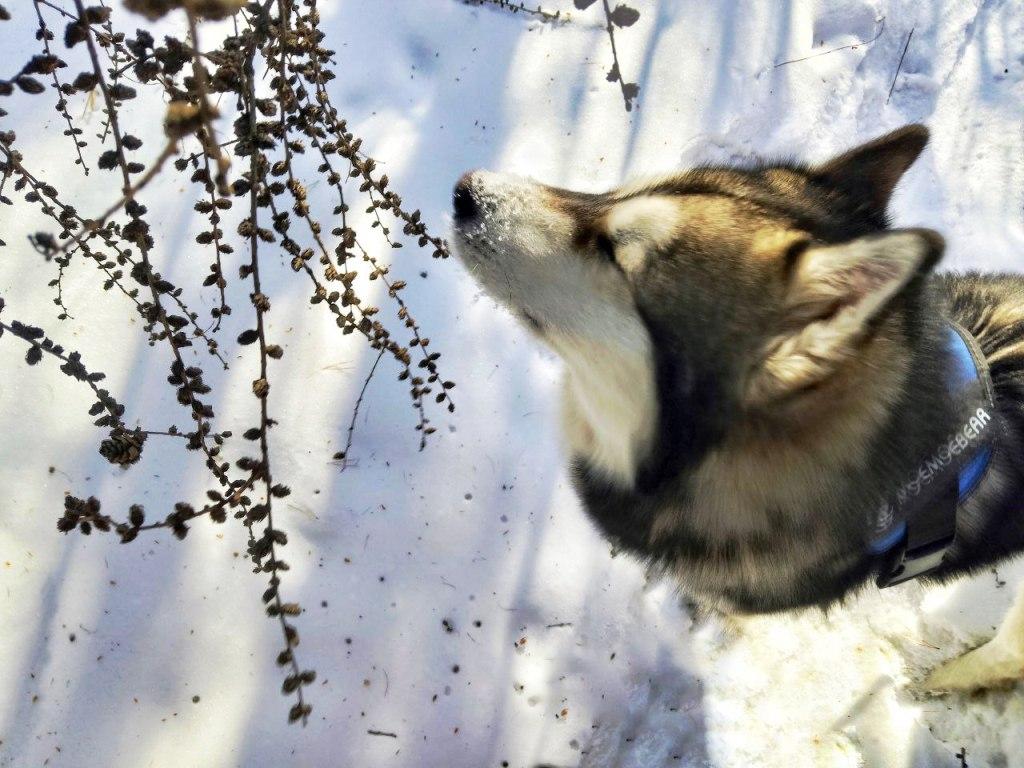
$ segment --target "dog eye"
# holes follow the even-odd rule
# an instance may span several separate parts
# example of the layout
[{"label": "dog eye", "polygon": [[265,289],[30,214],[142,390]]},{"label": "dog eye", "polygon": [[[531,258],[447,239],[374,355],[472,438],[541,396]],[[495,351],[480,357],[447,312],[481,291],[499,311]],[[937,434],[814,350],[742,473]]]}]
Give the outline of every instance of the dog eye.
[{"label": "dog eye", "polygon": [[608,235],[601,233],[596,236],[595,241],[595,245],[599,252],[611,262],[615,262],[615,248],[614,244]]}]

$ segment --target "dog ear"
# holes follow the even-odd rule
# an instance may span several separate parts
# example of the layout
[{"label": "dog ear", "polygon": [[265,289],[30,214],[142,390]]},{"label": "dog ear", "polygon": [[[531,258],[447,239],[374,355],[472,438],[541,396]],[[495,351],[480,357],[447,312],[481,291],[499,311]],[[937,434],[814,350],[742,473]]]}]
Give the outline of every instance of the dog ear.
[{"label": "dog ear", "polygon": [[930,270],[942,255],[944,241],[938,233],[923,229],[905,229],[862,237],[843,244],[808,247],[795,256],[778,332],[767,345],[761,361],[747,381],[746,400],[752,406],[765,405],[810,389],[824,382],[846,362],[855,357],[861,343],[870,337],[882,313],[915,277]]},{"label": "dog ear", "polygon": [[928,128],[919,124],[911,124],[848,151],[823,164],[810,168],[810,177],[813,181],[837,188],[876,215],[883,216],[893,192],[900,179],[924,149],[929,139]]}]

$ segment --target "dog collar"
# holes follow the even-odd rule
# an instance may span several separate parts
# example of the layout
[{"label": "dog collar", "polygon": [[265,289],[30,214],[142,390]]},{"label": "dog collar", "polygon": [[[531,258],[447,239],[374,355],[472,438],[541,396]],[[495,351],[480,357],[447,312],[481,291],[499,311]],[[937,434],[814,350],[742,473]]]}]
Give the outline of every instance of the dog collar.
[{"label": "dog collar", "polygon": [[954,540],[958,510],[980,484],[991,462],[995,432],[994,394],[988,367],[974,337],[952,321],[947,329],[947,344],[951,365],[948,377],[949,392],[963,404],[961,426],[921,464],[918,470],[871,519],[873,534],[867,550],[874,555],[889,555],[877,581],[879,587],[892,586],[928,573],[939,566]]}]

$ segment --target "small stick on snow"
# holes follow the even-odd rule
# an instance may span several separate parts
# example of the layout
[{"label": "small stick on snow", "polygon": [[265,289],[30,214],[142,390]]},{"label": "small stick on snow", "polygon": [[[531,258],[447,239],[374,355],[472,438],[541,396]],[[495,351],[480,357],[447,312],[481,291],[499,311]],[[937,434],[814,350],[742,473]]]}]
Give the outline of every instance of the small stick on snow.
[{"label": "small stick on snow", "polygon": [[897,69],[887,96],[886,103],[888,104],[891,97],[906,54],[913,34],[916,28],[917,27],[913,27],[908,35],[906,43],[898,63]]},{"label": "small stick on snow", "polygon": [[771,69],[776,70],[780,67],[784,67],[789,63],[796,63],[799,61],[805,61],[810,58],[815,58],[822,56],[849,48],[854,50],[862,45],[869,45],[880,38],[886,29],[886,17],[882,16],[879,31],[869,40],[859,40],[849,45],[842,45],[837,48],[830,48],[826,50],[819,51],[808,56],[804,56],[800,58],[792,58],[785,61],[780,61]]},{"label": "small stick on snow", "polygon": [[371,730],[366,731],[369,735],[378,736],[388,737],[397,739],[397,734],[392,732],[387,732],[376,730]]}]

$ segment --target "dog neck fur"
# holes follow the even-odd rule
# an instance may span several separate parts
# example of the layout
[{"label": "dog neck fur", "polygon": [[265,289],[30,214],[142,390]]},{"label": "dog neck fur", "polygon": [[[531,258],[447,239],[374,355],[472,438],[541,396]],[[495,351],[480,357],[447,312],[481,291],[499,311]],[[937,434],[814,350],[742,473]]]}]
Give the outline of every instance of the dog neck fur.
[{"label": "dog neck fur", "polygon": [[550,334],[548,340],[565,361],[566,369],[563,387],[563,430],[568,449],[574,457],[585,459],[592,469],[605,473],[608,479],[625,488],[633,487],[638,467],[654,442],[659,412],[651,341],[646,330],[638,320],[632,319],[618,329],[614,343]]}]

